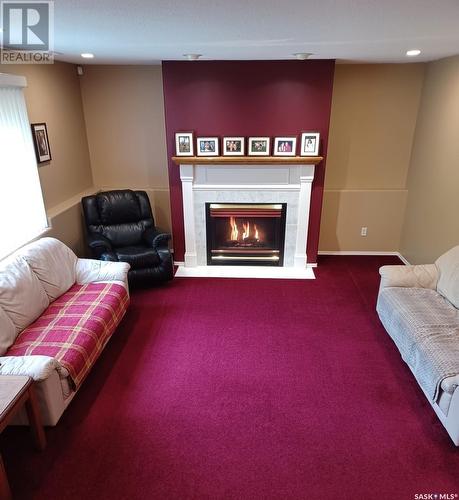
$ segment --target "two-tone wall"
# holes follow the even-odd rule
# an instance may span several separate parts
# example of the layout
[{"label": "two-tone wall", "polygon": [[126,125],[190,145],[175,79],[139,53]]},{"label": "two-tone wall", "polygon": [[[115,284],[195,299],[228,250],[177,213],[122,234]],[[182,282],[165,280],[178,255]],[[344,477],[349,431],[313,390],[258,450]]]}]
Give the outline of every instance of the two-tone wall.
[{"label": "two-tone wall", "polygon": [[[174,151],[173,134],[175,130],[191,129],[200,134],[235,135],[255,135],[263,131],[269,135],[296,133],[302,128],[327,127],[317,120],[317,107],[292,101],[292,94],[307,93],[307,70],[300,74],[304,80],[301,86],[292,75],[277,76],[273,62],[245,64],[253,69],[250,75],[241,74],[245,65],[221,63],[186,63],[166,63],[161,67],[127,67],[87,66],[81,82],[93,171],[97,184],[109,187],[124,187],[128,178],[132,186],[154,191],[156,210],[170,218],[169,195],[170,190],[175,250],[178,261],[183,254],[183,222],[178,167],[169,161],[169,173],[167,163]],[[399,250],[407,196],[406,182],[425,68],[424,64],[339,65],[335,66],[326,169],[320,167],[325,175],[324,202],[320,221],[321,193],[316,199],[315,231],[316,239],[320,228],[320,242],[315,241],[313,251],[334,251],[384,251],[395,252]],[[170,107],[167,132],[168,153],[165,149],[164,112],[161,97],[166,90],[166,107]],[[368,227],[367,237],[360,237],[360,227]],[[307,63],[293,62],[294,67],[307,68]],[[288,97],[280,98],[284,90]],[[260,75],[254,82],[253,74]]]},{"label": "two-tone wall", "polygon": [[[454,135],[458,129],[459,63],[457,57],[427,64],[381,65],[339,65],[335,67],[328,146],[320,230],[319,251],[400,251],[412,262],[430,261],[449,247],[459,243],[457,224],[454,219],[457,207],[456,185],[458,152]],[[31,122],[47,122],[53,161],[39,169],[47,209],[53,225],[51,234],[64,240],[80,253],[84,251],[83,235],[79,202],[81,194],[100,188],[118,188],[129,187],[147,189],[159,223],[167,229],[172,229],[170,195],[172,189],[173,210],[178,211],[175,199],[181,195],[173,180],[169,185],[168,158],[173,150],[170,134],[166,136],[163,88],[163,69],[159,66],[86,66],[83,77],[77,76],[75,65],[57,63],[49,66],[0,66],[0,72],[22,74],[28,78],[26,97]],[[200,121],[199,133],[252,135],[263,127],[240,125],[242,110],[240,99],[230,99],[220,110],[231,114],[221,129],[216,112],[209,120]],[[195,102],[206,102],[206,94],[195,77],[195,85],[185,86],[183,100],[192,95]],[[267,132],[273,135],[297,132],[282,121]],[[263,78],[269,94],[275,87],[269,69],[265,65]],[[225,101],[228,95],[220,82],[212,103]],[[298,88],[297,82],[286,79],[284,89]],[[183,126],[196,129],[193,115]],[[360,237],[360,227],[368,227],[368,237]],[[182,63],[184,68],[199,68],[193,63]],[[310,110],[306,107],[299,112],[311,116]],[[305,122],[306,128],[318,128],[311,122]],[[240,116],[236,123],[230,117]],[[244,113],[249,104],[244,100]],[[166,151],[167,136],[170,151]]]},{"label": "two-tone wall", "polygon": [[[328,134],[333,83],[334,61],[205,61],[196,63],[184,62],[163,62],[163,74],[168,154],[170,159],[175,153],[175,131],[193,130],[197,136],[299,136],[302,131],[318,131],[321,135],[321,154],[327,157]],[[317,255],[324,179],[326,166],[326,159],[316,166],[312,189],[307,252],[308,262],[315,263]],[[179,262],[184,260],[184,237],[182,195],[178,166],[169,160],[169,172],[175,257]]]}]

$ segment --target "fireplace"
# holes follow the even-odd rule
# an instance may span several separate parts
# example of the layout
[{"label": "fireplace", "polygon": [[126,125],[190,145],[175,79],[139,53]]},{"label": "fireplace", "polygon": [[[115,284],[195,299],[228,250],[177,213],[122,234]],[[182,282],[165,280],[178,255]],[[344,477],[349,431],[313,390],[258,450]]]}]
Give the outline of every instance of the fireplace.
[{"label": "fireplace", "polygon": [[286,203],[206,203],[207,265],[238,265],[283,266],[286,216]]},{"label": "fireplace", "polygon": [[[306,254],[309,223],[310,206],[315,167],[323,157],[174,157],[173,161],[180,166],[180,176],[182,184],[182,191],[185,249],[184,262],[179,264],[176,276],[263,278],[314,279],[312,264],[308,264]],[[283,212],[279,218],[279,207],[274,207],[274,226],[270,242],[262,242],[265,246],[244,247],[233,240],[227,226],[231,224],[231,216],[238,218],[235,214],[218,213],[224,217],[210,217],[210,205],[225,205],[221,209],[234,208],[235,204],[242,210],[256,207],[267,209],[271,205],[280,205]],[[260,224],[268,223],[268,217],[259,217],[257,228],[260,237]],[[214,225],[223,225],[223,236]],[[243,225],[236,229],[243,234]],[[239,224],[246,224],[246,219],[242,218]],[[252,221],[251,230],[257,222]],[[213,216],[219,212],[213,209]],[[244,257],[256,257],[251,260]],[[252,212],[249,216],[257,215]]]}]

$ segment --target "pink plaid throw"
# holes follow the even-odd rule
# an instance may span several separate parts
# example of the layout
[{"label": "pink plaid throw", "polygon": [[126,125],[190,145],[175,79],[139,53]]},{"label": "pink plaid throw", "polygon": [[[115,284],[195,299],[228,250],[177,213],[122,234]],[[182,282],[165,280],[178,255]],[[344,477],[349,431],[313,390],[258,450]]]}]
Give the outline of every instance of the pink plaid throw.
[{"label": "pink plaid throw", "polygon": [[68,371],[76,388],[79,387],[124,315],[129,303],[129,297],[124,287],[118,284],[100,284],[75,285],[51,304],[37,320],[19,334],[15,342],[5,354],[11,356],[36,355],[44,355],[52,357],[59,361]]}]

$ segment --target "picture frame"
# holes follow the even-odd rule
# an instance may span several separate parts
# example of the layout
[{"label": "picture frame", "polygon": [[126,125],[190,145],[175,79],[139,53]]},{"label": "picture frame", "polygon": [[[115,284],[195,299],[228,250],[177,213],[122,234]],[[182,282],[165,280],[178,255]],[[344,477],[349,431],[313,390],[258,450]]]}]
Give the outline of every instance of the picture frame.
[{"label": "picture frame", "polygon": [[219,156],[219,137],[197,137],[197,156]]},{"label": "picture frame", "polygon": [[320,132],[303,132],[301,136],[301,143],[300,156],[318,156],[319,152],[320,140]]},{"label": "picture frame", "polygon": [[297,136],[285,136],[283,137],[275,137],[274,142],[274,150],[273,152],[274,156],[296,156],[297,142]]},{"label": "picture frame", "polygon": [[52,158],[49,143],[47,128],[46,123],[35,123],[31,124],[32,134],[36,157],[38,165],[40,164],[51,161]]},{"label": "picture frame", "polygon": [[248,156],[269,156],[271,152],[271,137],[249,137],[248,142]]},{"label": "picture frame", "polygon": [[194,132],[176,132],[175,136],[176,152],[176,156],[194,156]]},{"label": "picture frame", "polygon": [[245,137],[223,137],[223,156],[245,156]]}]

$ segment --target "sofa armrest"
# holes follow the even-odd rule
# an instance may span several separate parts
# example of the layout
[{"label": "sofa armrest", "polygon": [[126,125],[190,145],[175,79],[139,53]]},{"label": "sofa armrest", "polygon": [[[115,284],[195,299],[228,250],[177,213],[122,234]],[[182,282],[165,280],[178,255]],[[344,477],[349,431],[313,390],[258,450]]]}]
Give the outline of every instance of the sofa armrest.
[{"label": "sofa armrest", "polygon": [[153,248],[167,247],[168,243],[171,238],[171,235],[165,231],[161,229],[156,227],[157,228],[150,228],[146,229],[143,235],[143,238],[146,243]]},{"label": "sofa armrest", "polygon": [[381,277],[381,288],[390,287],[410,287],[436,289],[439,273],[436,264],[428,264],[426,265],[394,265],[382,266],[379,270]]},{"label": "sofa armrest", "polygon": [[109,282],[113,281],[122,282],[127,287],[127,275],[130,268],[130,264],[123,262],[118,262],[102,261],[91,259],[78,259],[76,266],[76,282],[79,284],[86,284],[96,282]]},{"label": "sofa armrest", "polygon": [[459,385],[459,374],[454,376],[443,379],[441,383],[441,389],[446,392],[452,394],[456,389]]},{"label": "sofa armrest", "polygon": [[51,374],[55,370],[64,376],[63,369],[58,361],[51,357],[40,355],[32,355],[28,356],[8,356],[0,357],[0,375],[22,375],[31,377],[34,381],[39,381],[47,379]]}]

